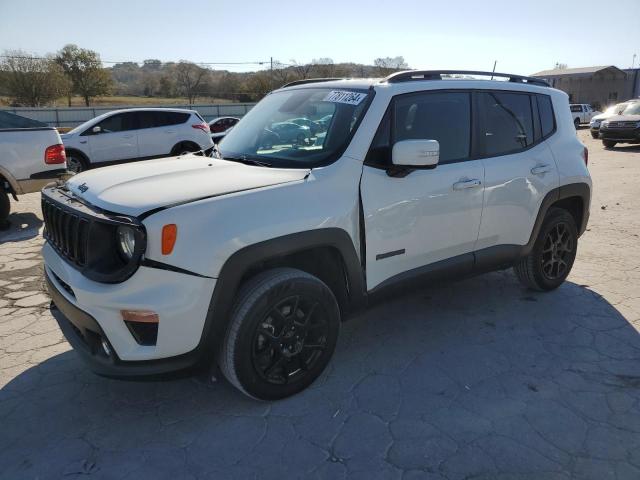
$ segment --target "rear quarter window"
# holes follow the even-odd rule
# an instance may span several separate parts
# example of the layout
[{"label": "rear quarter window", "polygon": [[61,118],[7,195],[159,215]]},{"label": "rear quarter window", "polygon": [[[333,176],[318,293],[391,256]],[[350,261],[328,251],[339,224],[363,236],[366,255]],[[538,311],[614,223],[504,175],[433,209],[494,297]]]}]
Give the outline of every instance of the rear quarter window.
[{"label": "rear quarter window", "polygon": [[541,128],[542,137],[545,138],[552,134],[555,129],[555,120],[554,113],[551,100],[549,96],[547,95],[538,94],[537,96],[538,110],[540,118]]}]

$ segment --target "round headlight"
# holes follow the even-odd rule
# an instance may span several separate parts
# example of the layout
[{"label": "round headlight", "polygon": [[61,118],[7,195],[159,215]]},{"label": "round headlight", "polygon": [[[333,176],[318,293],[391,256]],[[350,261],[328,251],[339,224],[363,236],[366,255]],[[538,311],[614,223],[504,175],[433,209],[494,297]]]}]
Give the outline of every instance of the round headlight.
[{"label": "round headlight", "polygon": [[135,232],[133,228],[126,226],[119,226],[117,229],[117,243],[119,252],[122,257],[124,261],[130,261],[134,255],[136,242]]}]

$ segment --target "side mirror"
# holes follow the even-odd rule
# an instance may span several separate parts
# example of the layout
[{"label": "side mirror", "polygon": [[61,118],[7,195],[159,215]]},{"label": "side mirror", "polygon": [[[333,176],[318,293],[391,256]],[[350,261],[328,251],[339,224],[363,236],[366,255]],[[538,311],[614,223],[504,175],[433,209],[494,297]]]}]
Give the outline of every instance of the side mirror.
[{"label": "side mirror", "polygon": [[419,168],[435,168],[439,161],[439,142],[436,140],[404,140],[394,143],[392,150],[392,163],[396,166]]},{"label": "side mirror", "polygon": [[102,132],[102,128],[99,126],[94,126],[91,131],[95,134],[98,134]]}]

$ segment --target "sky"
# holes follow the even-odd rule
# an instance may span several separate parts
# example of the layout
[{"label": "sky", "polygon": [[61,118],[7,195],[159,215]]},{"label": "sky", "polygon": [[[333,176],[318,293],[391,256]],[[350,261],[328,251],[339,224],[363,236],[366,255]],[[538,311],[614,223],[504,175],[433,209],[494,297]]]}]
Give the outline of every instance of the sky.
[{"label": "sky", "polygon": [[[309,63],[313,58],[330,57],[337,63],[348,61],[371,64],[375,58],[402,55],[412,69],[442,69],[491,70],[496,59],[498,72],[528,74],[551,68],[558,62],[574,67],[608,65],[629,68],[636,53],[635,66],[640,66],[640,0],[618,0],[607,2],[600,0],[540,0],[532,1],[474,0],[424,1],[402,0],[385,1],[287,0],[184,1],[168,0],[104,0],[100,1],[0,0],[0,51],[18,49],[37,54],[54,53],[69,42],[97,51],[104,61],[141,61],[150,57],[166,61],[190,60],[196,62],[247,62],[276,60]],[[236,71],[252,70],[265,67],[250,65],[228,65],[215,67]]]}]

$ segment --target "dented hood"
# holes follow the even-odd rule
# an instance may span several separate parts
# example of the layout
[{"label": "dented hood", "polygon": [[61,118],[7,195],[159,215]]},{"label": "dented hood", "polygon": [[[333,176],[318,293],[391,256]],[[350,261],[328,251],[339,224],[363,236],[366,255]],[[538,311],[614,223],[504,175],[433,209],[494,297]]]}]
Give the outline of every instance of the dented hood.
[{"label": "dented hood", "polygon": [[90,170],[71,177],[67,182],[67,186],[74,195],[99,208],[112,212],[128,215],[137,216],[154,209],[210,197],[302,180],[308,175],[309,169],[284,169],[254,166],[228,161],[193,155],[184,156],[131,163]]}]

